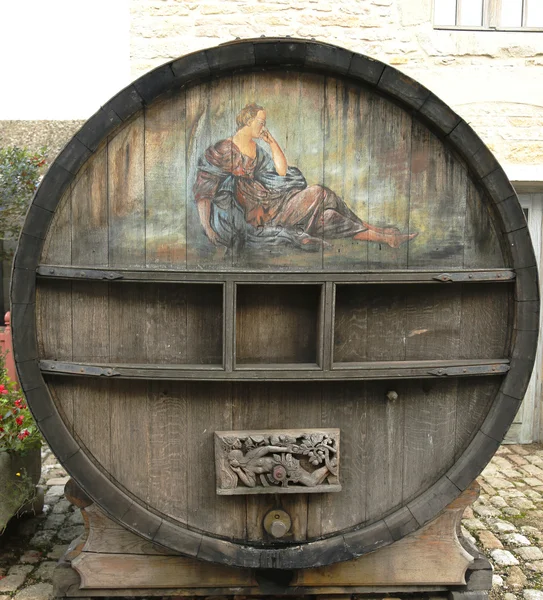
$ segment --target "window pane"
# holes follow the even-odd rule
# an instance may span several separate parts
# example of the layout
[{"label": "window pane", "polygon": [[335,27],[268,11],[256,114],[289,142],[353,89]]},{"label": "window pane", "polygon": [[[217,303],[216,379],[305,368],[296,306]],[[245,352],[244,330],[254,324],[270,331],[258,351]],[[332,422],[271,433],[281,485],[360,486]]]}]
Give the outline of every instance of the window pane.
[{"label": "window pane", "polygon": [[434,25],[450,25],[454,26],[456,23],[456,0],[435,0],[434,21]]},{"label": "window pane", "polygon": [[527,4],[526,27],[543,27],[543,0],[528,0]]},{"label": "window pane", "polygon": [[501,9],[501,27],[522,27],[522,0],[502,0]]},{"label": "window pane", "polygon": [[466,26],[482,26],[482,18],[483,0],[462,0],[460,7],[460,20],[459,25]]}]

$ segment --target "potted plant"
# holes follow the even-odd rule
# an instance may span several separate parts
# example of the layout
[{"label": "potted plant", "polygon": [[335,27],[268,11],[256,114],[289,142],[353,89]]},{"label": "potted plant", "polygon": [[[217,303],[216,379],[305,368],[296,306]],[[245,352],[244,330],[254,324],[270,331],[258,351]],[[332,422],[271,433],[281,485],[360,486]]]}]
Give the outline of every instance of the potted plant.
[{"label": "potted plant", "polygon": [[43,505],[43,499],[37,487],[41,472],[41,450],[42,438],[33,420],[22,392],[17,384],[9,379],[3,357],[0,353],[0,534],[11,517],[30,510],[40,512]]}]

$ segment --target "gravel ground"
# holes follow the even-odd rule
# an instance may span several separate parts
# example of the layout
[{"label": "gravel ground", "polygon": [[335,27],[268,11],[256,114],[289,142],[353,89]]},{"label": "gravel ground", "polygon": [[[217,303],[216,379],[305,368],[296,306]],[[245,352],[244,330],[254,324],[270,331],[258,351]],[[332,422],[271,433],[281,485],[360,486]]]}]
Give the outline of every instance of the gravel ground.
[{"label": "gravel ground", "polygon": [[[472,506],[466,509],[462,523],[462,530],[490,560],[494,568],[493,585],[489,600],[543,600],[543,445],[513,446],[502,446],[478,480],[481,486],[481,496]],[[48,600],[53,597],[51,580],[56,561],[61,557],[71,541],[83,532],[82,517],[63,496],[63,489],[68,477],[49,449],[43,449],[42,484],[46,489],[44,513],[40,515],[13,519],[0,539],[0,600]]]}]

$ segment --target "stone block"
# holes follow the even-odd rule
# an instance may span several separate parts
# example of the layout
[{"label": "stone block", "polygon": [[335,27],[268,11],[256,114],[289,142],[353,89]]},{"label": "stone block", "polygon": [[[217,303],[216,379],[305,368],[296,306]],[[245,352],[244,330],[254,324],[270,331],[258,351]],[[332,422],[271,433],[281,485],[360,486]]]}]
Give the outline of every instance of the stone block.
[{"label": "stone block", "polygon": [[515,554],[524,560],[529,561],[539,560],[543,560],[543,552],[538,547],[531,546],[519,548],[515,550]]},{"label": "stone block", "polygon": [[43,583],[39,583],[28,587],[22,590],[14,596],[14,600],[52,600],[54,596],[53,595],[53,587],[51,584]]},{"label": "stone block", "polygon": [[487,530],[482,530],[477,533],[480,542],[484,549],[490,550],[497,549],[503,549],[503,544],[494,534]]},{"label": "stone block", "polygon": [[17,590],[24,582],[27,576],[23,574],[18,575],[9,575],[1,579],[0,580],[0,592],[13,592]]},{"label": "stone block", "polygon": [[491,552],[491,556],[495,563],[499,566],[511,566],[518,565],[519,561],[514,557],[512,553],[506,550],[496,549]]},{"label": "stone block", "polygon": [[506,582],[508,587],[519,590],[523,588],[527,583],[527,578],[521,568],[517,566],[512,566],[507,577]]},{"label": "stone block", "polygon": [[530,546],[531,544],[530,540],[526,536],[516,533],[511,533],[513,534],[508,534],[503,537],[503,540],[508,544],[514,546]]}]

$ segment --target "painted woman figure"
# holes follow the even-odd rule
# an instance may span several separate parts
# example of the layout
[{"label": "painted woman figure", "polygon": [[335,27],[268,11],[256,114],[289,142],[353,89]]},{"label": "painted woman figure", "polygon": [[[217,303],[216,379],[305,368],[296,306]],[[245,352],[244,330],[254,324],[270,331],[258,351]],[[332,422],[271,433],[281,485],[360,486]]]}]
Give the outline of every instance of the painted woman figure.
[{"label": "painted woman figure", "polygon": [[[193,190],[200,221],[207,237],[213,244],[234,248],[290,245],[306,250],[320,250],[325,239],[352,238],[356,240],[384,243],[396,248],[418,234],[401,234],[397,228],[379,228],[362,221],[335,192],[322,185],[308,185],[300,170],[287,164],[285,155],[277,142],[266,128],[266,113],[263,107],[253,103],[246,106],[237,116],[237,132],[230,138],[222,140],[209,147],[199,161],[197,177]],[[269,153],[256,143],[257,138],[269,145]]]}]

